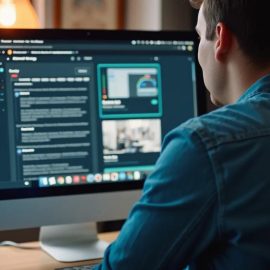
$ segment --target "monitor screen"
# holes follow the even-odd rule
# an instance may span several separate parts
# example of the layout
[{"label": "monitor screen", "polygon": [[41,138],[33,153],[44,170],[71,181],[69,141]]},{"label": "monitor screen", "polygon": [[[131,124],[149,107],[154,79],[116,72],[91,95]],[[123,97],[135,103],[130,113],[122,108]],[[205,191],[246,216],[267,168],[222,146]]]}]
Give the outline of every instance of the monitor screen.
[{"label": "monitor screen", "polygon": [[[163,139],[168,132],[188,119],[204,112],[206,104],[197,63],[197,46],[196,35],[191,32],[164,32],[61,30],[0,30],[0,210],[2,217],[0,229],[6,229],[87,221],[109,220],[121,218],[125,218],[132,204],[139,196],[139,191],[147,175],[151,172],[160,153]],[[136,190],[136,195],[131,196]]]}]

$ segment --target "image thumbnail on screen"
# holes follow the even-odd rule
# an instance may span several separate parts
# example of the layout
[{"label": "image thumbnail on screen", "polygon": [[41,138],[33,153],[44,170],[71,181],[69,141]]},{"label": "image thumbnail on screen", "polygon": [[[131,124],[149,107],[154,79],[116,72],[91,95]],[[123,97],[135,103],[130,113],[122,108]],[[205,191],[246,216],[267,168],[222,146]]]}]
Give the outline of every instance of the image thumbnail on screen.
[{"label": "image thumbnail on screen", "polygon": [[106,155],[111,154],[115,154],[117,155],[122,154],[160,152],[161,148],[161,121],[158,119],[130,119],[128,120],[115,120],[103,121],[102,125],[103,133],[103,153]]},{"label": "image thumbnail on screen", "polygon": [[98,68],[100,107],[100,115],[102,119],[121,118],[139,118],[162,117],[162,106],[161,73],[159,64],[99,64]]}]

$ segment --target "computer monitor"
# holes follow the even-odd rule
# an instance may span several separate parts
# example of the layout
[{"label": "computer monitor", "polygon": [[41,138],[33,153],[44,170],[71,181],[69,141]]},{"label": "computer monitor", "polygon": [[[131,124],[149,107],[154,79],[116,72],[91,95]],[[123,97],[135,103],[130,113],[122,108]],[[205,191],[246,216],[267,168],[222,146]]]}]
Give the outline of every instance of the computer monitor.
[{"label": "computer monitor", "polygon": [[[188,119],[205,111],[205,97],[200,86],[201,80],[196,59],[197,49],[196,34],[189,32],[162,32],[62,30],[0,30],[0,211],[1,215],[0,230],[7,230],[42,226],[40,238],[44,249],[61,261],[73,261],[102,256],[105,245],[100,243],[92,245],[90,234],[84,235],[85,231],[89,232],[88,222],[116,220],[126,218],[134,202],[139,198],[144,179],[151,172],[160,153],[163,138],[169,131]],[[92,256],[89,249],[94,250]]]}]

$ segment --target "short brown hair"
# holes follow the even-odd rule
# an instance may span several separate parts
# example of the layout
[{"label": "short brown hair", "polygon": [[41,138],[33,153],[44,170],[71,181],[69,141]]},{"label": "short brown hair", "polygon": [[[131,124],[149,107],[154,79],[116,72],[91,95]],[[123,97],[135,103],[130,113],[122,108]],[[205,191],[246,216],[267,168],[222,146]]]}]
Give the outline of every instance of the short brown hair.
[{"label": "short brown hair", "polygon": [[266,65],[270,63],[270,26],[269,22],[270,0],[262,0],[258,2],[257,0],[189,0],[193,7],[198,8],[204,3],[203,10],[207,26],[206,39],[213,40],[215,36],[215,28],[218,22],[222,22],[233,32],[236,37],[243,52],[257,65]]}]

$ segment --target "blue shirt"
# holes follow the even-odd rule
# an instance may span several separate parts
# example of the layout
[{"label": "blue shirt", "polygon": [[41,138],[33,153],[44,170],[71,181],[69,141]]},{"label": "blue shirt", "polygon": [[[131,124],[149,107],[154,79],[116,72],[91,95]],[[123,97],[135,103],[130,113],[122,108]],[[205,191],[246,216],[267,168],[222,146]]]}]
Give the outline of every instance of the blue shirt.
[{"label": "blue shirt", "polygon": [[156,164],[155,169],[145,182],[141,199],[135,204],[117,239],[107,250],[102,265],[96,269],[103,270],[177,270],[187,268],[191,270],[199,269],[238,270],[270,269],[270,75],[262,78],[247,89],[237,102],[212,112],[206,115],[189,120],[172,131],[166,136],[163,143],[162,152]]}]

